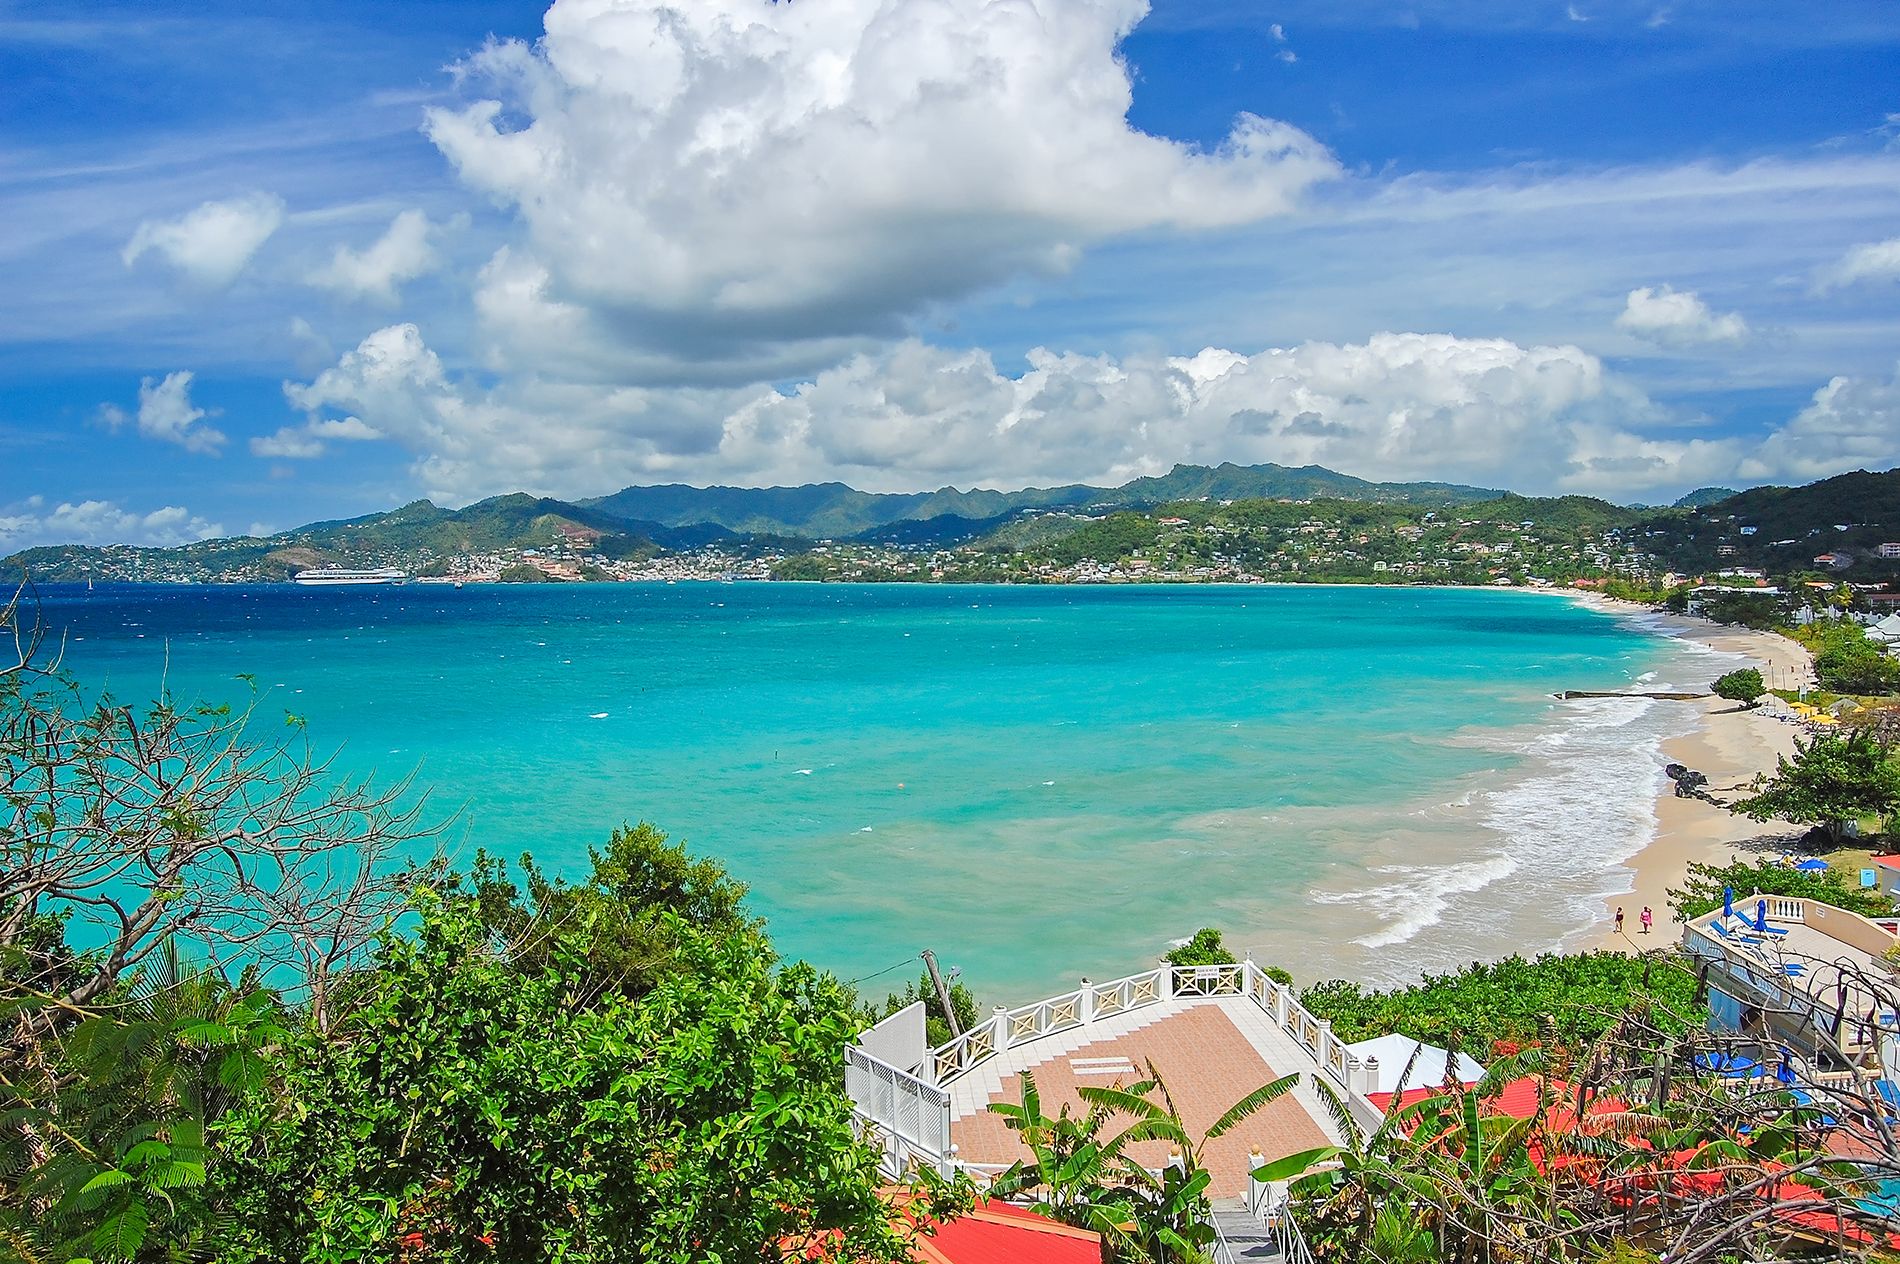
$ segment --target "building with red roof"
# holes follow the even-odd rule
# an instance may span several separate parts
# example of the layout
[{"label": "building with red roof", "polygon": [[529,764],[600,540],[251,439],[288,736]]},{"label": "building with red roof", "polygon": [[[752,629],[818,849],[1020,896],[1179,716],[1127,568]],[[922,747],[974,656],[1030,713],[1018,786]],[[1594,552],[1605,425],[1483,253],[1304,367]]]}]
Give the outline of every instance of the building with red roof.
[{"label": "building with red roof", "polygon": [[918,1264],[1101,1264],[1103,1256],[1099,1234],[1065,1225],[1036,1213],[993,1200],[980,1205],[973,1211],[938,1226],[934,1235],[918,1239],[912,1258]]}]

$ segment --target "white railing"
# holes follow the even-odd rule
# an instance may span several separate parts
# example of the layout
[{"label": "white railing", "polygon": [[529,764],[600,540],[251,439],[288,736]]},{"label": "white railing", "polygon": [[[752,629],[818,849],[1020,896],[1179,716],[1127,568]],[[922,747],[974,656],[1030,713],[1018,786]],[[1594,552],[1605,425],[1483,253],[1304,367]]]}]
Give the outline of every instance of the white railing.
[{"label": "white railing", "polygon": [[1805,920],[1804,900],[1797,898],[1771,896],[1767,898],[1769,917],[1777,921],[1799,923]]},{"label": "white railing", "polygon": [[918,1163],[949,1175],[953,1150],[950,1137],[949,1094],[940,1087],[883,1062],[854,1045],[846,1050],[846,1091],[854,1103],[856,1116],[881,1152],[880,1165],[888,1176],[903,1177]]},{"label": "white railing", "polygon": [[1165,968],[1149,971],[1093,986],[1093,1018],[1098,1019],[1115,1015],[1157,1002],[1164,998],[1162,979]]},{"label": "white railing", "polygon": [[1079,990],[1004,1012],[1003,1019],[1005,1046],[1012,1046],[1081,1025],[1084,1020],[1082,1008],[1083,992]]},{"label": "white railing", "polygon": [[1173,996],[1203,996],[1238,995],[1246,992],[1246,967],[1249,963],[1173,968]]},{"label": "white railing", "polygon": [[1280,1254],[1280,1259],[1289,1264],[1315,1264],[1314,1256],[1289,1208],[1283,1203],[1278,1211],[1270,1213],[1267,1223],[1268,1230]]},{"label": "white railing", "polygon": [[928,1063],[938,1084],[946,1085],[960,1075],[978,1065],[997,1052],[994,1025],[986,1021],[930,1052]]},{"label": "white railing", "polygon": [[1344,1042],[1332,1033],[1329,1023],[1307,1012],[1289,989],[1270,978],[1252,961],[1210,966],[1168,966],[1089,986],[1012,1009],[1003,1009],[955,1039],[929,1052],[927,1067],[938,1085],[944,1086],[1006,1049],[1166,1000],[1245,997],[1309,1053],[1316,1067],[1352,1096],[1354,1063]]}]

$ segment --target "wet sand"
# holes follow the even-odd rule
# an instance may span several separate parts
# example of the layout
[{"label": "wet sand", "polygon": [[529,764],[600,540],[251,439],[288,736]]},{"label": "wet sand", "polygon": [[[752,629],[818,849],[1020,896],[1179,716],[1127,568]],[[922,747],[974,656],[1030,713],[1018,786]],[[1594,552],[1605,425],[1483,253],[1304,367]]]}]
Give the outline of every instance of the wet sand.
[{"label": "wet sand", "polygon": [[[1607,898],[1601,927],[1587,936],[1584,947],[1639,951],[1672,943],[1679,936],[1666,892],[1682,883],[1691,863],[1723,864],[1774,839],[1799,835],[1799,828],[1758,823],[1701,800],[1677,797],[1671,784],[1657,800],[1657,830],[1652,842],[1622,866],[1627,892]],[[1711,793],[1732,799],[1758,774],[1772,771],[1778,757],[1792,752],[1799,728],[1763,713],[1714,697],[1675,705],[1695,709],[1697,730],[1663,743],[1665,757],[1707,775]],[[1646,607],[1591,595],[1587,603],[1613,613],[1647,613],[1670,633],[1753,661],[1776,688],[1813,684],[1811,656],[1803,646],[1778,634],[1728,627],[1695,618],[1657,615]],[[1648,936],[1641,933],[1639,912],[1647,904],[1654,912],[1654,929]],[[1620,906],[1626,913],[1623,934],[1614,932],[1614,913]]]}]

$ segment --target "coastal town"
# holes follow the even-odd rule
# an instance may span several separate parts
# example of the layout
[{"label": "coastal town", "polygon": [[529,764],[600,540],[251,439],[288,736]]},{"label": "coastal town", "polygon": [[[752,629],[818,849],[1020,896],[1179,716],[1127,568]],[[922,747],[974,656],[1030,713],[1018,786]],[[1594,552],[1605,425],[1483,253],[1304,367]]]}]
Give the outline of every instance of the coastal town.
[{"label": "coastal town", "polygon": [[[1900,541],[1886,539],[1882,523],[1804,523],[1796,535],[1765,537],[1746,514],[1699,508],[1658,513],[1622,509],[1597,500],[1510,498],[1473,504],[1439,506],[1282,498],[1274,500],[1195,499],[1143,509],[1025,510],[954,539],[891,540],[892,527],[847,538],[802,539],[778,532],[674,542],[669,547],[555,502],[533,502],[533,512],[497,515],[495,501],[431,518],[426,532],[397,514],[262,537],[224,538],[164,550],[118,546],[38,550],[8,563],[44,580],[163,583],[274,583],[327,565],[393,569],[421,583],[784,581],[1081,584],[1326,582],[1595,588],[1658,593],[1697,585],[1778,593],[1781,582],[1854,592],[1879,605],[1900,573]],[[956,534],[923,520],[896,525],[919,534]],[[457,527],[462,517],[479,518],[482,530]]]}]

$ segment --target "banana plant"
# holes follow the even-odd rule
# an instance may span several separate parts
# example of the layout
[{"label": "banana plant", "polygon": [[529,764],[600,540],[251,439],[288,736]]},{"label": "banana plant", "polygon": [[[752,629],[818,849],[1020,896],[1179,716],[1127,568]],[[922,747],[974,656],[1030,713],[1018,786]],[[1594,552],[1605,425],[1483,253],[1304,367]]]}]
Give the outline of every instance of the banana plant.
[{"label": "banana plant", "polygon": [[[1020,1137],[1032,1155],[998,1177],[994,1188],[1000,1195],[1028,1194],[1038,1196],[1038,1208],[1060,1220],[1101,1233],[1114,1259],[1161,1261],[1200,1260],[1215,1236],[1207,1192],[1210,1179],[1201,1159],[1206,1146],[1293,1088],[1298,1075],[1284,1076],[1245,1095],[1196,1137],[1184,1124],[1160,1074],[1150,1061],[1146,1079],[1124,1087],[1081,1086],[1077,1091],[1086,1108],[1078,1117],[1065,1103],[1055,1116],[1046,1115],[1032,1072],[1024,1072],[1021,1102],[990,1105]],[[1181,1162],[1150,1171],[1128,1156],[1127,1147],[1139,1141],[1164,1140],[1181,1152]],[[1130,1122],[1116,1130],[1110,1125],[1125,1115]]]}]

